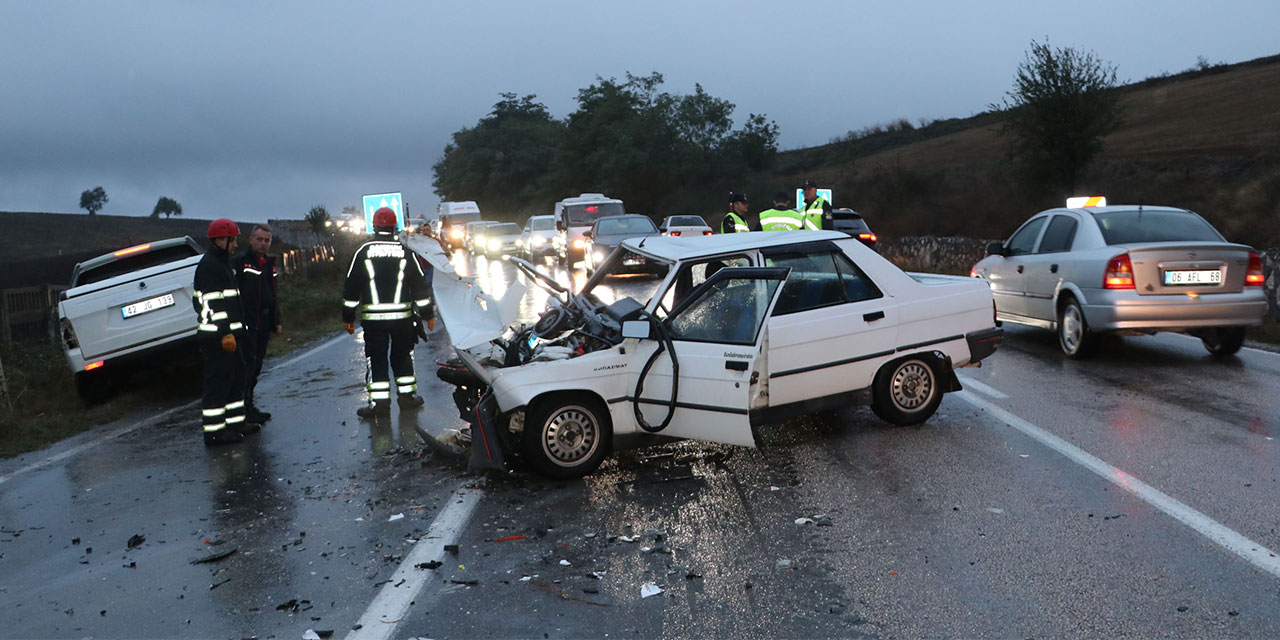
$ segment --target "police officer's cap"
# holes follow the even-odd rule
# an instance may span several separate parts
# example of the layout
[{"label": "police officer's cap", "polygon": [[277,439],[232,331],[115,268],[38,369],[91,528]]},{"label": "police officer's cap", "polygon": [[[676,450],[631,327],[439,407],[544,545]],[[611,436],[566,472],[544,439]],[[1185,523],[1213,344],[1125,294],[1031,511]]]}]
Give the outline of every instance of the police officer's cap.
[{"label": "police officer's cap", "polygon": [[802,184],[802,189],[817,188],[818,184],[814,180],[810,179],[806,179]]},{"label": "police officer's cap", "polygon": [[781,191],[774,193],[773,200],[776,202],[788,202],[791,200],[791,196],[788,193]]},{"label": "police officer's cap", "polygon": [[729,203],[731,204],[740,202],[747,203],[748,201],[747,195],[745,193],[735,192],[730,192],[729,197]]}]

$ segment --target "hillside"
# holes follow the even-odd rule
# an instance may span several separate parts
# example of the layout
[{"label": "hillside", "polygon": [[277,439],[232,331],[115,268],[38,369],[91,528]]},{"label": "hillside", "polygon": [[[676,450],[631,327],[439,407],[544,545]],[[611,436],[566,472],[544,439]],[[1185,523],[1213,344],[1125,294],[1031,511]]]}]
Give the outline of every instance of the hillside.
[{"label": "hillside", "polygon": [[[1112,203],[1163,204],[1190,208],[1209,218],[1230,239],[1260,246],[1280,246],[1280,108],[1280,56],[1131,84],[1120,89],[1126,112],[1125,125],[1107,138],[1104,152],[1085,173],[1077,194],[1105,194]],[[878,232],[894,235],[930,234],[1005,237],[1032,212],[1061,204],[1065,194],[1028,193],[1021,187],[1004,143],[996,134],[1001,120],[990,112],[965,120],[950,120],[912,131],[888,133],[781,154],[773,182],[791,185],[810,175],[835,189],[836,205],[853,207],[866,215]]]}]

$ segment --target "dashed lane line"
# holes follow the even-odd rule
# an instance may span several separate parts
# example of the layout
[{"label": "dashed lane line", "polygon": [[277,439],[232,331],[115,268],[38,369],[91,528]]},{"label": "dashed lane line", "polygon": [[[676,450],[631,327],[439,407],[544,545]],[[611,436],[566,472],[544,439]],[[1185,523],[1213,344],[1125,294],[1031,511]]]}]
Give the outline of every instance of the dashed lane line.
[{"label": "dashed lane line", "polygon": [[1275,577],[1280,577],[1280,559],[1274,551],[1242,535],[1204,514],[1066,441],[994,404],[967,391],[959,391],[954,395],[1091,471],[1184,524],[1216,544]]},{"label": "dashed lane line", "polygon": [[449,497],[449,504],[440,512],[424,536],[420,538],[385,585],[369,605],[352,632],[346,636],[347,640],[385,640],[391,637],[409,610],[410,606],[415,604],[421,608],[427,603],[418,596],[428,580],[436,576],[435,570],[415,568],[424,563],[442,562],[445,553],[444,546],[455,543],[483,496],[483,491],[462,485]]},{"label": "dashed lane line", "polygon": [[[16,477],[48,466],[79,454],[94,447],[143,427],[157,423],[176,413],[197,407],[201,401],[196,400],[167,410],[150,417],[105,433],[86,442],[44,459],[18,469],[6,475],[0,475],[0,485]],[[339,343],[344,336],[340,335],[280,364],[270,367],[269,373],[294,364],[321,351]]]}]

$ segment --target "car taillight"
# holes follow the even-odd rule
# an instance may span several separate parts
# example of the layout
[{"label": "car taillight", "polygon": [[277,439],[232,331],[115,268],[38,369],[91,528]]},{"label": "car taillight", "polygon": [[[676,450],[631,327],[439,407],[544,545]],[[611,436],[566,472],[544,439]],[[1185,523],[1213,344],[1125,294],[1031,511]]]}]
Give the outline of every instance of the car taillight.
[{"label": "car taillight", "polygon": [[669,236],[673,236],[673,237],[682,235],[680,231],[671,231]]},{"label": "car taillight", "polygon": [[1265,276],[1263,272],[1260,254],[1251,252],[1249,256],[1247,272],[1245,278],[1245,282],[1246,286],[1261,286],[1265,284]]},{"label": "car taillight", "polygon": [[94,362],[85,365],[85,371],[93,370],[104,366],[105,362],[106,361],[101,360]]},{"label": "car taillight", "polygon": [[709,236],[713,235],[713,232],[711,231],[704,231],[703,234],[705,236]]},{"label": "car taillight", "polygon": [[976,265],[975,265],[971,268],[969,276],[971,278],[977,278],[978,276]]},{"label": "car taillight", "polygon": [[1131,262],[1127,254],[1122,254],[1111,259],[1107,266],[1102,284],[1105,289],[1135,289]]},{"label": "car taillight", "polygon": [[873,233],[860,233],[858,236],[859,239],[865,242],[877,243],[877,236]]}]

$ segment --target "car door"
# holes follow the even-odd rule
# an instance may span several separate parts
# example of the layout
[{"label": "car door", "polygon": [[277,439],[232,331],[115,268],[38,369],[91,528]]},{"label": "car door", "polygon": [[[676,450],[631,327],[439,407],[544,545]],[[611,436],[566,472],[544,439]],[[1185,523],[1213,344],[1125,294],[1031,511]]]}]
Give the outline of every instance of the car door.
[{"label": "car door", "polygon": [[1049,216],[1037,215],[1029,220],[1004,243],[1005,255],[991,266],[988,271],[988,278],[998,312],[1003,315],[1027,316],[1029,311],[1026,301],[1026,276],[1027,256],[1033,251]]},{"label": "car door", "polygon": [[[765,322],[772,310],[788,272],[786,268],[724,267],[694,289],[661,324],[670,339],[669,348],[656,336],[636,341],[629,379],[631,412],[638,411],[651,428],[660,426],[668,416],[674,392],[674,408],[667,426],[660,431],[663,435],[754,447],[748,414],[754,388],[758,382]],[[678,387],[673,390],[673,370],[678,376]]]},{"label": "car door", "polygon": [[1064,254],[1071,249],[1079,222],[1073,214],[1059,213],[1052,216],[1034,252],[1020,258],[1024,266],[1024,315],[1041,321],[1054,321],[1056,317],[1054,306],[1055,295],[1061,280],[1059,273]]},{"label": "car door", "polygon": [[791,270],[769,324],[767,348],[768,404],[774,407],[869,387],[882,363],[893,354],[897,342],[898,306],[884,294],[842,249],[830,240],[761,250],[765,266],[787,267]]}]

